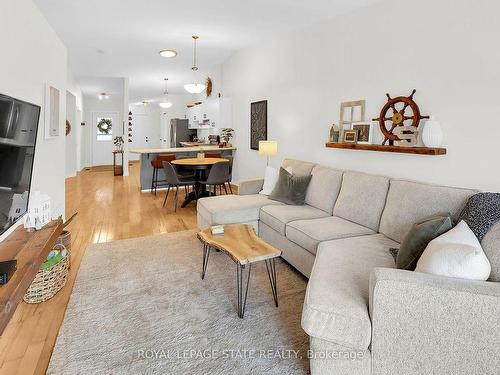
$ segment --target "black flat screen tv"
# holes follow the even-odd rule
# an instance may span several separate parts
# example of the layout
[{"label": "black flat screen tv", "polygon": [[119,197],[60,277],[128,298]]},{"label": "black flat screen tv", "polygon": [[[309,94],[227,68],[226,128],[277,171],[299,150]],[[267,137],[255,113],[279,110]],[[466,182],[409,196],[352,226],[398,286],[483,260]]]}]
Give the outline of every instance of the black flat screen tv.
[{"label": "black flat screen tv", "polygon": [[27,211],[29,198],[39,118],[41,109],[39,106],[0,94],[0,236],[18,221]]}]

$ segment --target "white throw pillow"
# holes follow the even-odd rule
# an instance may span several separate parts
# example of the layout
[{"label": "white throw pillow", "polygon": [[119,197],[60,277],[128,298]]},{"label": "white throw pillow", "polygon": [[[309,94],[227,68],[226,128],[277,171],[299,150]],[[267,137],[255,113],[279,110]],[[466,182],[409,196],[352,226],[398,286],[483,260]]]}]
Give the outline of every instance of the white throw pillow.
[{"label": "white throw pillow", "polygon": [[491,270],[491,266],[476,236],[464,221],[460,221],[460,223],[452,229],[431,241],[426,248],[418,262],[415,271],[420,272],[457,278],[476,280],[488,280]]},{"label": "white throw pillow", "polygon": [[263,188],[262,189],[259,194],[268,195],[271,193],[275,186],[278,180],[279,176],[279,171],[275,168],[268,166],[267,166],[265,171]]}]

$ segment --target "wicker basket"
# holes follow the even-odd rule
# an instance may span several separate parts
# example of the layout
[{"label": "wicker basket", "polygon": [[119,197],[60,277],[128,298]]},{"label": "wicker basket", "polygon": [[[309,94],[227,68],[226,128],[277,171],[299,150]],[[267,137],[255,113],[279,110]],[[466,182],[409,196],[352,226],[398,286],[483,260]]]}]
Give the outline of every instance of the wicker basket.
[{"label": "wicker basket", "polygon": [[[51,298],[66,284],[68,272],[70,264],[70,253],[68,252],[66,256],[56,264],[51,267],[44,270],[39,270],[35,278],[24,296],[24,301],[31,304],[43,302]],[[54,246],[55,250],[62,250],[67,248],[59,243]]]}]

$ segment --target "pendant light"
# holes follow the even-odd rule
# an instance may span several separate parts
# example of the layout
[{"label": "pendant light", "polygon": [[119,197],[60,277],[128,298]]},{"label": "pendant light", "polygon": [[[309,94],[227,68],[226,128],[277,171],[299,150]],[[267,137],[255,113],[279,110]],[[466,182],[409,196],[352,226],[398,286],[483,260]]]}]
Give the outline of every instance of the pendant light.
[{"label": "pendant light", "polygon": [[169,101],[168,100],[168,87],[167,89],[168,78],[164,78],[165,86],[164,94],[165,96],[164,101],[159,103],[159,106],[162,108],[167,109],[171,107],[172,107],[173,103]]},{"label": "pendant light", "polygon": [[198,68],[196,64],[196,49],[198,36],[194,35],[192,38],[194,42],[193,68],[191,68],[194,74],[194,82],[189,84],[185,84],[184,86],[185,90],[192,94],[198,94],[205,90],[206,86],[204,84],[196,82],[196,73],[198,70]]}]

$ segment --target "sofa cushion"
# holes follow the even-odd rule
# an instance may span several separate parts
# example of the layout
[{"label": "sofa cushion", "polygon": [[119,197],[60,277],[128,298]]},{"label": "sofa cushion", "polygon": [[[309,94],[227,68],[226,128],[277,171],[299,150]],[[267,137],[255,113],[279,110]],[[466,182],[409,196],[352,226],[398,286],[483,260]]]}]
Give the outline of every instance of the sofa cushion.
[{"label": "sofa cushion", "polygon": [[253,221],[259,219],[259,212],[260,208],[266,205],[281,205],[282,203],[268,199],[267,195],[253,194],[251,195],[226,195],[202,198],[198,200],[197,205],[198,214],[203,217],[205,221],[211,225],[220,224],[243,223]]},{"label": "sofa cushion", "polygon": [[308,205],[297,206],[289,205],[275,205],[271,206],[266,206],[261,209],[259,219],[283,236],[285,236],[285,228],[286,224],[292,221],[303,219],[312,219],[330,216],[325,212],[323,211]]},{"label": "sofa cushion", "polygon": [[[282,163],[282,167],[291,173],[295,175],[302,176],[306,176],[310,175],[315,165],[314,163],[303,161],[291,159],[284,159]],[[291,172],[290,172],[290,168],[291,168]]]},{"label": "sofa cushion", "polygon": [[404,237],[414,223],[418,222],[428,217],[443,214],[450,214],[455,223],[461,211],[465,205],[469,197],[477,192],[473,190],[447,187],[402,180],[391,180],[386,203],[380,224],[379,232],[400,243]]},{"label": "sofa cushion", "polygon": [[380,220],[384,207],[389,186],[389,180],[387,177],[356,172],[344,172],[341,190],[333,211],[334,215],[362,225],[378,232]]},{"label": "sofa cushion", "polygon": [[342,181],[343,171],[338,169],[329,168],[321,165],[317,165],[311,170],[312,178],[308,188],[305,202],[307,204],[320,209],[331,215],[333,211],[333,207],[340,191]]},{"label": "sofa cushion", "polygon": [[387,249],[399,245],[381,234],[369,235],[323,242],[318,247],[316,258],[308,284],[304,304],[302,318],[302,327],[310,336],[328,341],[351,348],[361,350],[367,349],[371,341],[371,322],[369,314],[369,280],[371,271],[377,267],[395,268],[395,261]]},{"label": "sofa cushion", "polygon": [[374,234],[374,231],[368,228],[338,217],[332,216],[318,219],[292,221],[286,225],[286,237],[293,242],[316,255],[317,248],[320,242],[336,239],[365,235]]}]

